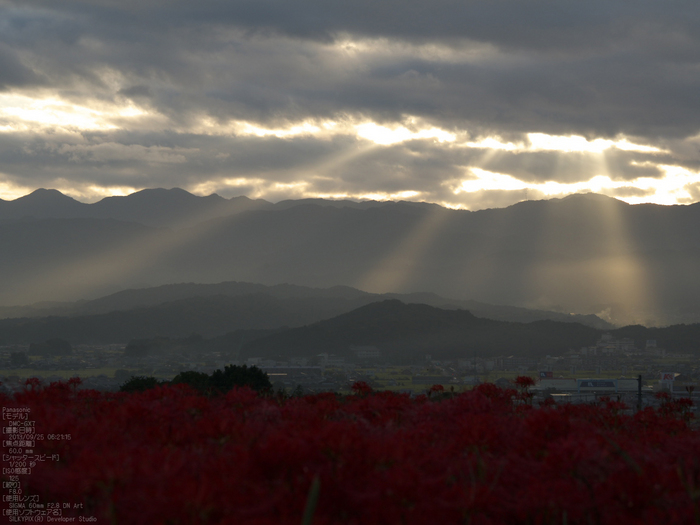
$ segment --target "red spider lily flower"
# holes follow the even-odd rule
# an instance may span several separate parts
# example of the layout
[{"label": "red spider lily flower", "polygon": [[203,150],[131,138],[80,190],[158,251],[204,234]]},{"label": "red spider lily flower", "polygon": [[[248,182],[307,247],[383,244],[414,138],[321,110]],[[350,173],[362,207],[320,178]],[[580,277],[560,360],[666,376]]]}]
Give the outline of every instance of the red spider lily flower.
[{"label": "red spider lily flower", "polygon": [[530,387],[535,385],[535,381],[532,377],[528,376],[517,376],[513,382],[518,388],[526,389]]},{"label": "red spider lily flower", "polygon": [[360,395],[370,395],[373,391],[372,387],[367,383],[363,381],[357,381],[352,385],[351,389],[355,394]]},{"label": "red spider lily flower", "polygon": [[25,387],[31,387],[32,390],[34,390],[41,386],[41,382],[42,383],[40,379],[36,377],[33,377],[26,379],[24,383]]},{"label": "red spider lily flower", "polygon": [[553,407],[557,406],[557,404],[553,397],[546,397],[540,404],[541,407]]},{"label": "red spider lily flower", "polygon": [[[97,516],[98,522],[149,525],[156,523],[188,523],[200,525],[301,524],[314,478],[320,486],[313,524],[454,523],[695,523],[697,515],[697,494],[700,489],[700,437],[680,412],[690,401],[669,402],[667,408],[648,408],[628,417],[614,401],[592,405],[561,405],[556,409],[512,410],[516,390],[502,390],[488,383],[436,403],[391,392],[343,396],[330,393],[281,399],[262,396],[246,387],[219,397],[206,397],[189,388],[164,386],[138,393],[103,393],[92,390],[72,391],[68,384],[58,383],[34,390],[25,389],[3,399],[4,406],[28,407],[43,441],[37,440],[34,453],[61,458],[37,462],[30,476],[21,477],[23,494],[36,495],[42,501],[82,502],[83,508],[62,509],[64,517]],[[354,392],[373,392],[366,383]]]}]

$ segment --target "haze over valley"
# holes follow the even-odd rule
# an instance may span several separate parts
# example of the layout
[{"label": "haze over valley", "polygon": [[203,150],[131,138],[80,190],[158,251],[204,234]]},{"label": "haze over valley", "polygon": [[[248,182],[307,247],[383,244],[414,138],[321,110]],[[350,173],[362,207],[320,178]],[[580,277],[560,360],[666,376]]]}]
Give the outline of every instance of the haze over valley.
[{"label": "haze over valley", "polygon": [[585,194],[544,201],[527,201],[506,208],[475,211],[451,210],[429,203],[332,200],[312,199],[272,203],[244,198],[198,197],[179,189],[156,189],[85,204],[51,190],[39,190],[13,201],[0,201],[0,242],[2,246],[0,302],[4,307],[94,299],[120,290],[183,283],[215,283],[234,281],[275,285],[284,283],[315,288],[328,288],[340,285],[375,294],[434,293],[446,299],[442,303],[470,301],[598,317],[613,324],[665,325],[700,321],[700,210],[700,205],[630,205],[606,196]]}]

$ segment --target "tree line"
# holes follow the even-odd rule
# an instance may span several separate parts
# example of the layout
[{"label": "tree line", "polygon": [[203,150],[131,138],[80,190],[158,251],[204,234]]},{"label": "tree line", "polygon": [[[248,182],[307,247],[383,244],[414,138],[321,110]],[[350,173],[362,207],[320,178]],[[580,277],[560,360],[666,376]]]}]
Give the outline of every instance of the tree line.
[{"label": "tree line", "polygon": [[217,369],[211,374],[194,371],[187,371],[181,372],[170,381],[158,379],[151,376],[134,376],[121,385],[120,392],[138,392],[165,385],[186,384],[201,394],[209,397],[224,394],[236,387],[248,387],[258,392],[268,392],[272,390],[272,385],[267,374],[260,369],[254,366],[249,367],[245,365],[226,365],[223,370]]}]

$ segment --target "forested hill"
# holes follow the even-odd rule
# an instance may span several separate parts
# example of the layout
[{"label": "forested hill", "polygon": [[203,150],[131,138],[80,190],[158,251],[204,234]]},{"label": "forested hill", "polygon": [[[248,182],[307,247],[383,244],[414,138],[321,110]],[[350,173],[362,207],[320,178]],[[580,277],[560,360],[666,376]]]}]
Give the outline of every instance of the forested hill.
[{"label": "forested hill", "polygon": [[[352,355],[352,346],[376,346],[389,359],[414,358],[429,354],[438,359],[475,356],[519,356],[542,357],[548,355],[563,355],[568,349],[578,350],[583,347],[593,345],[605,331],[574,323],[564,323],[546,320],[528,323],[506,322],[478,318],[463,310],[444,310],[421,304],[405,304],[395,299],[371,304],[332,319],[277,333],[249,342],[242,350],[243,357],[285,358],[291,356],[309,356],[324,352],[345,356]],[[638,348],[643,348],[647,339],[655,339],[659,347],[665,348],[670,352],[700,354],[700,323],[649,329],[641,326],[626,327],[609,332],[615,337],[633,337]]]},{"label": "forested hill", "polygon": [[73,343],[124,343],[132,339],[159,337],[185,337],[193,333],[208,337],[214,337],[239,329],[263,329],[305,325],[352,309],[358,305],[339,298],[294,298],[280,299],[264,294],[249,294],[235,297],[220,295],[182,299],[152,306],[92,315],[66,316],[53,316],[38,318],[12,318],[0,320],[0,345],[37,342],[53,338],[65,339]]},{"label": "forested hill", "polygon": [[325,352],[345,356],[352,356],[352,346],[377,346],[387,359],[413,358],[429,354],[436,358],[451,358],[477,355],[482,356],[514,355],[531,356],[558,355],[571,348],[577,349],[595,343],[602,331],[575,323],[561,323],[550,321],[527,323],[503,322],[478,318],[463,310],[444,310],[421,304],[405,304],[396,300],[388,300],[365,306],[332,319],[270,335],[248,343],[242,350],[242,357],[287,358],[291,356],[310,356]]},{"label": "forested hill", "polygon": [[[74,343],[108,343],[153,338],[184,338],[197,333],[216,345],[219,350],[226,351],[226,332],[258,330],[249,334],[239,357],[288,358],[294,356],[312,356],[322,353],[351,356],[355,346],[376,346],[387,360],[417,359],[429,354],[438,359],[476,356],[529,356],[560,355],[571,349],[577,350],[595,343],[606,331],[571,322],[539,321],[525,323],[482,319],[463,309],[443,309],[423,304],[407,304],[397,300],[388,300],[367,304],[325,320],[317,321],[321,312],[347,308],[349,304],[337,298],[276,298],[262,294],[237,297],[216,296],[175,301],[152,307],[88,316],[0,320],[0,344],[39,342],[54,338],[62,338]],[[647,339],[655,339],[658,345],[672,352],[700,354],[700,324],[656,328],[630,326],[609,332],[615,337],[631,337],[641,349]],[[195,338],[201,346],[203,340]]]}]

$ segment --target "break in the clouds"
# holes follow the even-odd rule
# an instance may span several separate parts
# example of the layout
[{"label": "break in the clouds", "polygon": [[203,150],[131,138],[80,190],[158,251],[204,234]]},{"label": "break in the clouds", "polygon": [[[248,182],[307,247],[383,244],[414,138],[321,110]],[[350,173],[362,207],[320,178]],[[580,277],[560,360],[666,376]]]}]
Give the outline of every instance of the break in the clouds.
[{"label": "break in the clouds", "polygon": [[0,0],[0,198],[14,198],[39,187],[52,187],[87,201],[149,187],[181,187],[200,194],[242,195],[273,200],[307,197],[423,200],[472,209],[508,205],[521,200],[588,191],[604,193],[631,202],[686,203],[700,201],[700,6],[697,2],[536,0],[426,1],[214,0]]}]

